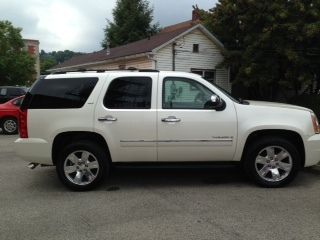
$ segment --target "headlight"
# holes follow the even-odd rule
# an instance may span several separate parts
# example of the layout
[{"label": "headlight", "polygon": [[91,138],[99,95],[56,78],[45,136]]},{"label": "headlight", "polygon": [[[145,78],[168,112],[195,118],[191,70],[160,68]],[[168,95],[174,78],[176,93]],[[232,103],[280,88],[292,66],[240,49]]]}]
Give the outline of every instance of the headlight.
[{"label": "headlight", "polygon": [[311,113],[312,122],[315,134],[319,134],[320,132],[320,128],[318,120],[315,114],[313,113]]}]

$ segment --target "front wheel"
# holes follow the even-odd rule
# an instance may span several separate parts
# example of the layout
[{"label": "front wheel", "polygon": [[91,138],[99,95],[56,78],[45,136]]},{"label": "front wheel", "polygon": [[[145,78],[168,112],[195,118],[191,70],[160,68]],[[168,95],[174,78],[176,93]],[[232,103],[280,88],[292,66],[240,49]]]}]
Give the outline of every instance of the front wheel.
[{"label": "front wheel", "polygon": [[109,163],[108,156],[103,148],[98,145],[91,142],[85,141],[80,142],[72,143],[64,149],[61,153],[58,158],[56,169],[59,177],[62,182],[69,188],[73,190],[80,191],[84,191],[92,189],[98,185],[105,178],[109,171]]},{"label": "front wheel", "polygon": [[257,141],[250,146],[248,146],[248,151],[246,157],[244,161],[244,165],[246,173],[259,185],[265,187],[281,187],[291,182],[296,176],[300,167],[301,159],[300,155],[295,145],[286,139],[282,138],[270,137],[265,137],[258,141]]}]

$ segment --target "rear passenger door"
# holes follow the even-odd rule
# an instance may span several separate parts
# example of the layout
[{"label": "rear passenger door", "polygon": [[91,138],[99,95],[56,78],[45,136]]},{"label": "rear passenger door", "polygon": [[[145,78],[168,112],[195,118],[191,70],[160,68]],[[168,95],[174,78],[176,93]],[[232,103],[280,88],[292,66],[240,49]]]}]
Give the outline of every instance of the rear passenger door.
[{"label": "rear passenger door", "polygon": [[113,74],[109,75],[98,101],[95,113],[95,130],[105,137],[108,144],[113,162],[140,162],[157,161],[156,136],[156,101],[158,73],[151,73],[147,76],[142,73],[136,73],[125,76],[123,74]]}]

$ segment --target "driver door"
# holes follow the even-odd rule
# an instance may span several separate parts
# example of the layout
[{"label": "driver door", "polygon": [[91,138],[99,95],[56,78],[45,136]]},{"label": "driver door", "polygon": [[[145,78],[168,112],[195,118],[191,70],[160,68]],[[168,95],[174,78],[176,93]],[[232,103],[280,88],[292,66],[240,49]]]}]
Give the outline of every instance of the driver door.
[{"label": "driver door", "polygon": [[214,92],[206,85],[211,85],[204,80],[202,82],[188,78],[174,77],[166,77],[159,80],[159,87],[160,93],[158,99],[157,131],[158,153],[158,161],[171,161],[175,162],[182,161],[215,161],[232,160],[236,145],[236,133],[237,129],[235,109],[233,103],[230,99],[224,99],[226,106],[223,110],[219,111],[211,109],[206,109],[207,104]]}]

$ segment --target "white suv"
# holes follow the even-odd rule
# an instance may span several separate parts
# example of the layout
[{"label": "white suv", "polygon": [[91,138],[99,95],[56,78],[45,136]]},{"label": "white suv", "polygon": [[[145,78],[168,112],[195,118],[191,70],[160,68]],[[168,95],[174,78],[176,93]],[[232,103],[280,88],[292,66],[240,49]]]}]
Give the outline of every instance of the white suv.
[{"label": "white suv", "polygon": [[258,184],[267,187],[280,187],[292,181],[300,168],[317,164],[320,159],[320,142],[319,125],[316,117],[311,110],[296,106],[263,102],[236,100],[225,91],[194,74],[177,72],[139,71],[87,71],[80,72],[52,74],[36,82],[23,101],[20,116],[20,137],[15,143],[17,154],[29,162],[45,165],[55,165],[60,179],[67,186],[76,190],[85,190],[93,188],[107,175],[112,164],[118,163],[183,162],[226,162],[241,163],[249,176]]}]

